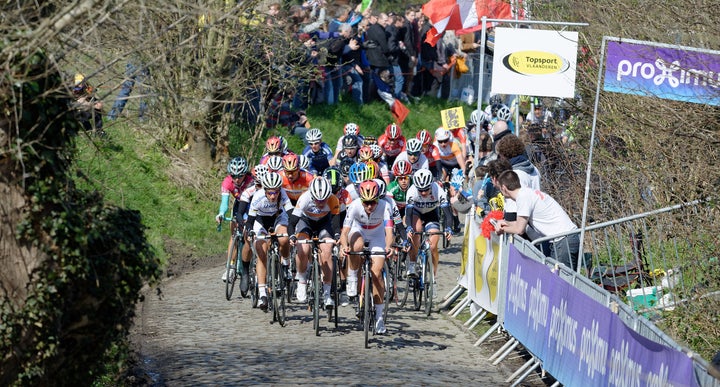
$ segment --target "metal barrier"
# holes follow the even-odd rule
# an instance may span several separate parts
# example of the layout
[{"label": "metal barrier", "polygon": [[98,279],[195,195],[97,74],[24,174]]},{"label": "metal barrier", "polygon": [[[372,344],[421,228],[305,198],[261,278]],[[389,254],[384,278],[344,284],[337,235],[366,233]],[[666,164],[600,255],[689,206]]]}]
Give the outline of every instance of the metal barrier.
[{"label": "metal barrier", "polygon": [[[605,368],[599,367],[599,360],[587,354],[580,354],[581,366],[586,363],[588,375],[606,370],[619,379],[618,369],[631,370],[634,364],[640,376],[641,363],[630,360],[634,347],[624,341],[638,340],[637,347],[654,346],[648,340],[662,345],[663,355],[645,360],[646,364],[660,363],[659,371],[644,373],[643,384],[668,383],[667,377],[682,377],[667,370],[685,363],[688,378],[683,385],[720,386],[720,380],[706,360],[689,349],[680,345],[650,321],[661,318],[661,310],[670,311],[678,305],[718,294],[718,281],[709,281],[708,276],[719,274],[717,258],[689,259],[683,253],[692,251],[692,244],[685,240],[678,240],[670,225],[690,217],[697,220],[698,212],[705,206],[703,201],[697,201],[586,227],[586,251],[581,257],[580,273],[545,256],[539,248],[543,242],[559,238],[562,234],[536,240],[532,244],[520,238],[503,238],[497,241],[499,246],[499,266],[497,278],[497,321],[474,345],[480,345],[496,332],[517,333],[489,359],[495,364],[502,361],[520,345],[533,356],[507,380],[518,384],[539,367],[547,370],[563,384],[596,383],[592,376],[578,381],[578,373],[564,372],[564,365],[551,364],[563,358],[562,339],[558,335],[553,343],[561,348],[558,353],[545,354],[543,347],[532,343],[542,333],[523,337],[524,330],[513,326],[518,321],[517,317],[506,320],[509,305],[511,314],[523,313],[529,325],[531,320],[535,329],[542,330],[550,312],[544,309],[545,317],[538,310],[544,304],[541,286],[567,287],[573,291],[564,296],[576,303],[597,303],[593,313],[600,313],[608,322],[621,321],[615,326],[635,332],[616,337],[621,350],[616,350],[595,331],[600,324],[593,319],[591,328],[583,327],[581,345],[589,346],[590,338],[605,345]],[[474,326],[489,313],[484,303],[469,291],[467,295],[450,314],[456,316],[466,307],[484,305],[473,313],[465,326]],[[467,217],[469,235],[464,243],[473,245],[479,225]],[[518,289],[525,289],[523,294],[535,292],[528,310],[521,310],[523,297],[518,298]],[[517,287],[528,271],[537,276],[537,286],[533,281]],[[452,290],[455,300],[460,288],[473,288],[473,281],[465,277],[463,285]],[[545,327],[549,346],[556,327]],[[561,308],[553,307],[553,319],[557,311],[569,321],[573,321]],[[472,250],[468,249],[467,262],[478,261]]]}]

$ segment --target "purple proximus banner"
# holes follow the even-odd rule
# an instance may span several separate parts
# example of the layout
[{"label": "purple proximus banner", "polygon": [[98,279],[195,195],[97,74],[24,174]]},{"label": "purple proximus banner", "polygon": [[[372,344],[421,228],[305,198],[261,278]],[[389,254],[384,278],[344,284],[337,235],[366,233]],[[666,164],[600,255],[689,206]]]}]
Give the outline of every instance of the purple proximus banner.
[{"label": "purple proximus banner", "polygon": [[658,45],[657,43],[645,42],[608,41],[604,85],[604,90],[621,93],[655,97],[680,101],[716,105],[720,105],[720,52],[677,46]]},{"label": "purple proximus banner", "polygon": [[522,255],[513,244],[509,244],[507,291],[505,307],[505,329],[531,352],[541,360],[544,368],[565,386],[697,386],[692,361],[687,355],[677,350],[647,339],[625,325],[620,318],[606,307],[575,288],[554,273],[546,266]]}]

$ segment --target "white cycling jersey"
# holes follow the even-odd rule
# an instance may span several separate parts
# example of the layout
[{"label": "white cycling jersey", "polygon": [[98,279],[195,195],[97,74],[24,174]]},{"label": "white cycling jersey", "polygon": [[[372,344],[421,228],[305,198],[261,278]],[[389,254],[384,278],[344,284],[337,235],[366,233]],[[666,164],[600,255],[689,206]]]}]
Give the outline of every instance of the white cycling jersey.
[{"label": "white cycling jersey", "polygon": [[[412,171],[415,172],[421,169],[429,169],[429,162],[426,156],[421,152],[419,156],[415,163],[411,163]],[[403,152],[399,154],[396,158],[393,163],[393,168],[397,164],[399,160],[404,160],[410,163],[408,158],[407,151],[403,151]]]},{"label": "white cycling jersey", "polygon": [[284,189],[280,188],[280,198],[275,202],[270,202],[265,194],[265,190],[263,189],[257,190],[253,195],[248,215],[250,217],[261,217],[274,216],[283,210],[288,213],[294,208],[288,197]]},{"label": "white cycling jersey", "polygon": [[430,191],[428,195],[422,196],[415,185],[413,185],[407,190],[406,198],[407,206],[413,206],[419,213],[424,214],[428,213],[434,210],[438,207],[444,204],[447,204],[447,197],[444,189],[443,189],[436,183],[432,183]]},{"label": "white cycling jersey", "polygon": [[384,251],[385,247],[385,238],[386,228],[393,228],[393,223],[391,210],[389,202],[385,200],[379,200],[378,204],[370,214],[366,214],[362,201],[355,199],[347,208],[347,212],[343,227],[350,227],[349,236],[359,232],[364,241],[369,242],[370,251]]}]

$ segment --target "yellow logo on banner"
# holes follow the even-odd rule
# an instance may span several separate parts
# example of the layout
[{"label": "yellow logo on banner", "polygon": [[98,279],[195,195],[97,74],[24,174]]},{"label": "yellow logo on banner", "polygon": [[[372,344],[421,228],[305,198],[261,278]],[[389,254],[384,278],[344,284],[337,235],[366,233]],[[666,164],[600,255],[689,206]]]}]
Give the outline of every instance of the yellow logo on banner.
[{"label": "yellow logo on banner", "polygon": [[465,127],[465,121],[464,117],[463,108],[461,107],[457,107],[444,110],[441,111],[441,118],[443,127],[448,130]]},{"label": "yellow logo on banner", "polygon": [[565,59],[558,55],[553,53],[541,51],[532,51],[528,50],[511,53],[503,58],[503,65],[510,70],[523,75],[544,75],[560,73],[565,71],[569,68],[569,64]]}]

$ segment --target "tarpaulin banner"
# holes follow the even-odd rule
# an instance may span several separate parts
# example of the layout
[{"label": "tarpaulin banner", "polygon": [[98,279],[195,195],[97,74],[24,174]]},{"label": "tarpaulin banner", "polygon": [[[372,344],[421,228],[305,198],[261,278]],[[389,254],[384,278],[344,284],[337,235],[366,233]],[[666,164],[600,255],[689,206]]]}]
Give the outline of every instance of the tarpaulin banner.
[{"label": "tarpaulin banner", "polygon": [[621,93],[655,97],[680,101],[716,105],[720,105],[720,52],[679,46],[663,45],[651,42],[608,41],[604,86],[604,90]]},{"label": "tarpaulin banner", "polygon": [[575,87],[578,33],[571,31],[559,31],[527,29],[496,28],[493,62],[491,94],[529,95],[568,98],[573,98],[575,94]]},{"label": "tarpaulin banner", "polygon": [[510,244],[506,282],[505,325],[506,330],[542,361],[543,367],[565,386],[696,386],[692,360],[686,354],[645,338],[625,325],[619,317],[603,305],[573,287],[544,265],[521,254],[514,245]]}]

